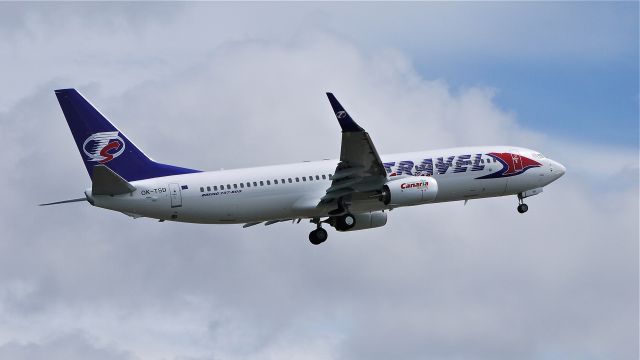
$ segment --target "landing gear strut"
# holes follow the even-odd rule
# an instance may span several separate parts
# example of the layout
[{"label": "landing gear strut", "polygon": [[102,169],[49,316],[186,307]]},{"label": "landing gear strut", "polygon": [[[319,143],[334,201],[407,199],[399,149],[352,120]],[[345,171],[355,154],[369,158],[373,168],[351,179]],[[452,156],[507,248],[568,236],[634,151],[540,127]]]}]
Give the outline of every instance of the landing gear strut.
[{"label": "landing gear strut", "polygon": [[340,197],[337,201],[337,208],[331,211],[329,211],[329,215],[333,216],[337,216],[342,215],[348,212],[348,205],[345,201],[343,197]]},{"label": "landing gear strut", "polygon": [[517,211],[522,214],[528,211],[528,207],[523,201],[522,195],[520,194],[518,194],[518,200],[519,204],[517,207]]}]

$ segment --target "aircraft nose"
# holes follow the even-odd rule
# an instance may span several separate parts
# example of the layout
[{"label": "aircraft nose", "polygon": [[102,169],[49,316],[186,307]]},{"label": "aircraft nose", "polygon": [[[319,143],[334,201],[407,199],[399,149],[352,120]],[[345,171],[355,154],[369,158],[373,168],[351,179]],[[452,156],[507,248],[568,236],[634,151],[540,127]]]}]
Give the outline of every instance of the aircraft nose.
[{"label": "aircraft nose", "polygon": [[563,165],[557,162],[556,162],[558,170],[559,176],[559,177],[564,175],[566,171],[566,167]]},{"label": "aircraft nose", "polygon": [[559,163],[559,162],[551,160],[551,170],[554,174],[554,178],[557,179],[564,175],[566,171],[566,167]]}]

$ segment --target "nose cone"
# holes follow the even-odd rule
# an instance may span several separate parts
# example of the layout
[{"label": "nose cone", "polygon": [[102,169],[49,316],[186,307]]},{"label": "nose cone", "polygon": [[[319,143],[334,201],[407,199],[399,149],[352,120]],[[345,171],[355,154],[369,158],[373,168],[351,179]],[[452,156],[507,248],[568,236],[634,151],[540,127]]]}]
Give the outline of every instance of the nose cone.
[{"label": "nose cone", "polygon": [[566,171],[566,167],[556,161],[552,160],[550,162],[550,170],[552,175],[553,181],[554,181],[563,176],[564,175]]},{"label": "nose cone", "polygon": [[560,177],[564,175],[566,171],[566,167],[561,164],[557,162],[556,161],[556,166],[558,170],[557,169],[558,175],[558,177]]}]

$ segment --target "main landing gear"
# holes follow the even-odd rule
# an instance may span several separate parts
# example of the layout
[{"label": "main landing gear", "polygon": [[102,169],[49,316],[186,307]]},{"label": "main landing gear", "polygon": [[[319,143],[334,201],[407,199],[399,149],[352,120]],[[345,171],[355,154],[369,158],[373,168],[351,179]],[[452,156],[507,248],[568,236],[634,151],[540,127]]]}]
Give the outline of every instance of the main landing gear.
[{"label": "main landing gear", "polygon": [[528,205],[526,205],[523,201],[523,199],[522,194],[518,194],[518,200],[519,204],[517,207],[517,211],[522,214],[527,212],[528,210]]},{"label": "main landing gear", "polygon": [[310,232],[309,237],[309,241],[314,245],[318,245],[324,242],[328,238],[328,234],[327,231],[318,225],[318,228]]},{"label": "main landing gear", "polygon": [[330,217],[329,219],[322,221],[318,218],[311,219],[311,222],[316,224],[317,228],[309,233],[309,241],[314,245],[318,245],[322,243],[327,240],[328,236],[327,231],[321,227],[322,222],[328,223],[332,226],[339,231],[346,231],[352,229],[356,224],[356,220],[354,216],[350,213],[346,213],[342,215]]},{"label": "main landing gear", "polygon": [[339,231],[346,231],[354,227],[355,225],[355,218],[352,214],[348,213],[345,214],[337,217],[335,217],[335,222],[334,227]]}]

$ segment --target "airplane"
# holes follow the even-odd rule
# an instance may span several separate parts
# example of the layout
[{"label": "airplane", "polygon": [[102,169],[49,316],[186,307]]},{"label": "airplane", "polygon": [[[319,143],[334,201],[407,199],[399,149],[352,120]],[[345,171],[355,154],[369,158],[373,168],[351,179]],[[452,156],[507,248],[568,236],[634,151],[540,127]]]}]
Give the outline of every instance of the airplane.
[{"label": "airplane", "polygon": [[260,224],[269,225],[281,222],[307,220],[316,227],[309,235],[309,241],[315,245],[323,243],[329,235],[322,225],[330,226],[341,232],[377,228],[386,225],[389,211],[400,207],[455,201],[513,195],[517,197],[519,214],[529,210],[523,199],[542,193],[544,187],[563,176],[566,170],[564,166],[534,150],[512,146],[463,147],[386,155],[379,155],[369,134],[354,121],[332,93],[326,93],[341,129],[341,147],[339,159],[306,162],[291,164],[216,171],[204,171],[159,163],[148,157],[74,88],[54,90],[92,182],[84,197],[44,204],[40,206],[86,201],[94,206],[121,212],[134,218],[144,217],[170,221],[209,224],[243,224],[244,228]]}]

